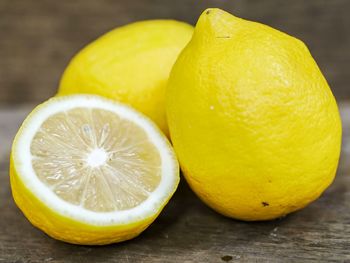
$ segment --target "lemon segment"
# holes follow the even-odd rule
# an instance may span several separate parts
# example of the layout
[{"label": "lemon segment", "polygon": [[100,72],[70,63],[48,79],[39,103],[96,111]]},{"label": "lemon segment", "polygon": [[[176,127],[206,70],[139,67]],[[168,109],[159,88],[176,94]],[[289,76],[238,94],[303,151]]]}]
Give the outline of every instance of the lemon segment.
[{"label": "lemon segment", "polygon": [[148,226],[157,216],[175,191],[179,180],[178,165],[174,154],[167,140],[153,123],[131,108],[96,96],[76,95],[51,99],[35,109],[24,122],[17,135],[13,144],[11,163],[11,185],[15,201],[19,207],[33,224],[55,238],[76,244],[103,244],[122,241],[136,236]]}]

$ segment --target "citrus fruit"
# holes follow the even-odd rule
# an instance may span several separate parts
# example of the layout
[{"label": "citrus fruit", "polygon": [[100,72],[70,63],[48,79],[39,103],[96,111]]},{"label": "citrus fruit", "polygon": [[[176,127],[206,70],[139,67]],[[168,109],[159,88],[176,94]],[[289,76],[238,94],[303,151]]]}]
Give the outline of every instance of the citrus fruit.
[{"label": "citrus fruit", "polygon": [[10,174],[12,191],[15,202],[32,224],[56,239],[77,244],[106,244],[130,239],[136,236],[152,223],[175,191],[179,181],[178,164],[170,144],[158,128],[149,119],[127,106],[97,96],[85,95],[75,95],[53,98],[34,109],[23,123],[14,140],[11,155]]},{"label": "citrus fruit", "polygon": [[179,53],[192,37],[193,27],[185,23],[172,20],[150,20],[133,23],[113,30],[94,41],[81,50],[70,62],[63,75],[59,86],[58,95],[64,95],[78,93],[95,94],[129,104],[149,117],[158,124],[162,131],[168,134],[168,130],[165,115],[165,90],[170,71]]},{"label": "citrus fruit", "polygon": [[208,9],[199,18],[192,39],[179,56],[172,70],[167,91],[167,116],[172,142],[186,179],[193,190],[206,204],[226,216],[244,220],[265,220],[277,218],[302,208],[317,198],[332,182],[336,172],[340,152],[341,138],[341,122],[336,102],[326,81],[307,48],[300,40],[265,25],[238,18],[220,9]]}]

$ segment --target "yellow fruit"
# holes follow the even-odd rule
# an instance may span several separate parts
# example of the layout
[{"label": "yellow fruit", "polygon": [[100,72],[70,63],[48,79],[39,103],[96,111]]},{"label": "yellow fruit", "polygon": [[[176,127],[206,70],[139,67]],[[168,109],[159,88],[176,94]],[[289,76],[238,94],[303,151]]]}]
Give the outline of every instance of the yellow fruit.
[{"label": "yellow fruit", "polygon": [[170,71],[179,53],[192,37],[193,27],[185,23],[171,20],[150,20],[130,24],[116,29],[104,35],[84,48],[75,56],[66,69],[62,77],[59,88],[58,95],[64,95],[78,93],[96,94],[125,103],[129,104],[149,117],[158,124],[162,131],[168,134],[168,130],[165,115],[165,89]]},{"label": "yellow fruit", "polygon": [[15,137],[12,149],[10,165],[10,173],[12,192],[16,203],[31,223],[56,239],[76,244],[97,245],[123,241],[137,236],[153,222],[175,191],[179,181],[179,170],[175,156],[168,141],[154,124],[131,108],[97,96],[84,95],[53,98],[37,107],[26,119]]},{"label": "yellow fruit", "polygon": [[172,70],[167,91],[167,116],[172,141],[185,177],[193,190],[204,202],[217,211],[227,216],[244,220],[266,220],[280,217],[302,208],[320,196],[333,180],[339,159],[341,140],[341,123],[336,102],[326,81],[305,45],[299,40],[267,26],[238,18],[219,9],[207,9],[199,19],[192,39],[180,55]]}]

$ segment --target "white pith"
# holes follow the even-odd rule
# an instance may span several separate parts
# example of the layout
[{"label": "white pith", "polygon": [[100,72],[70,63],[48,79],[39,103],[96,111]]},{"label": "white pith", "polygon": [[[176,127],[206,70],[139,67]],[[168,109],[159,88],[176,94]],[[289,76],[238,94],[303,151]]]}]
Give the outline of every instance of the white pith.
[{"label": "white pith", "polygon": [[108,156],[106,152],[103,148],[96,148],[90,152],[86,158],[86,163],[90,166],[94,168],[99,166],[103,166],[106,162]]},{"label": "white pith", "polygon": [[[126,224],[138,221],[153,215],[161,208],[169,197],[175,190],[178,180],[178,165],[173,152],[165,138],[159,134],[159,130],[147,119],[127,106],[121,105],[99,97],[86,95],[77,95],[51,99],[42,105],[31,114],[25,121],[15,139],[13,150],[13,160],[20,179],[24,184],[36,197],[53,210],[62,215],[71,218],[80,222],[96,225],[105,225]],[[128,120],[142,128],[145,132],[149,140],[156,148],[159,152],[161,160],[161,176],[159,184],[154,191],[150,193],[146,200],[137,206],[130,209],[110,212],[97,212],[85,209],[84,207],[67,202],[60,198],[46,185],[41,181],[35,173],[32,163],[32,156],[30,150],[31,142],[44,122],[51,116],[57,113],[68,111],[72,109],[84,108],[99,109],[115,112],[120,118]],[[93,168],[103,165],[108,157],[106,151],[102,148],[95,148],[85,156],[86,163]]]}]

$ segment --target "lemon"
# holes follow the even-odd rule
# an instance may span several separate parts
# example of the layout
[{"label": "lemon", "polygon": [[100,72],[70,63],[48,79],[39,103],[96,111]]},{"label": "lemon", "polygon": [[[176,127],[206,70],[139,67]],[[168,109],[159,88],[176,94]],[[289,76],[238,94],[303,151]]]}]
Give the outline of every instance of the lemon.
[{"label": "lemon", "polygon": [[39,106],[27,117],[17,134],[14,141],[11,155],[10,174],[12,191],[15,202],[32,224],[56,239],[76,244],[99,245],[122,241],[135,237],[152,223],[175,191],[179,181],[178,164],[170,144],[155,124],[131,108],[97,96],[87,95],[75,95],[53,98]]},{"label": "lemon", "polygon": [[149,117],[158,124],[162,131],[168,134],[167,123],[165,117],[165,90],[170,71],[179,53],[192,37],[193,27],[185,23],[171,20],[150,20],[133,23],[116,29],[104,35],[82,49],[70,62],[63,75],[59,86],[58,95],[64,95],[78,93],[95,94],[129,104]]},{"label": "lemon", "polygon": [[333,180],[337,167],[340,152],[341,138],[341,122],[336,102],[324,77],[305,45],[297,39],[265,25],[241,19],[219,9],[208,9],[199,18],[192,39],[180,55],[171,72],[167,94],[167,115],[171,138],[182,169],[190,186],[203,201],[217,211],[227,216],[244,220],[266,220],[280,217],[302,208],[320,196]]}]

